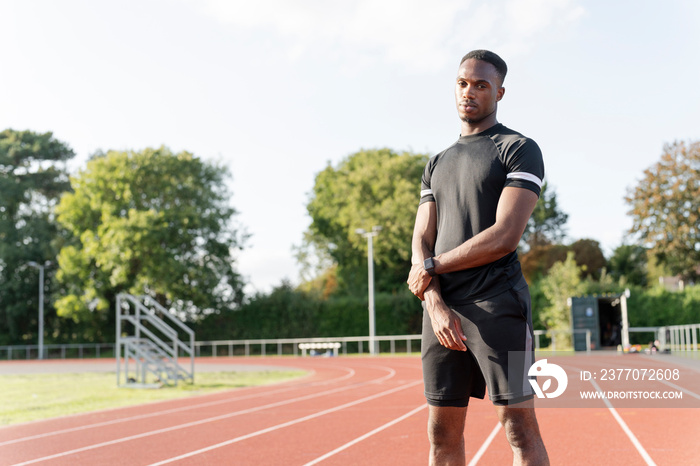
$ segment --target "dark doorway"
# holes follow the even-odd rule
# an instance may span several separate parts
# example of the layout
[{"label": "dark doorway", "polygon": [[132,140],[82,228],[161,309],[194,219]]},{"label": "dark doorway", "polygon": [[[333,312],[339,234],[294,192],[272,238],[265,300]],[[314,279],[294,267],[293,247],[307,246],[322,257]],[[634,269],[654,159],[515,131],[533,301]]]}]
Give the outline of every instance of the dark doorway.
[{"label": "dark doorway", "polygon": [[613,349],[622,344],[622,315],[620,303],[620,298],[598,298],[599,320],[599,326],[601,339],[600,344],[602,349]]}]

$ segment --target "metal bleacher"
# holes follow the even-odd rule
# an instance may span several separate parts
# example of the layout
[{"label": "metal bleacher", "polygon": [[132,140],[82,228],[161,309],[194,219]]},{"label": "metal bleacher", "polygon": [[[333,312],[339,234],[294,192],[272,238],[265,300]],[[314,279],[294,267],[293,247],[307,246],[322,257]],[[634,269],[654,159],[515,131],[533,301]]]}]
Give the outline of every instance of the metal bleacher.
[{"label": "metal bleacher", "polygon": [[[117,385],[121,387],[142,388],[155,388],[164,385],[177,385],[180,380],[194,381],[194,332],[174,316],[170,311],[148,296],[137,297],[126,293],[117,295],[116,312],[116,339]],[[180,354],[189,358],[189,368],[178,363]]]}]

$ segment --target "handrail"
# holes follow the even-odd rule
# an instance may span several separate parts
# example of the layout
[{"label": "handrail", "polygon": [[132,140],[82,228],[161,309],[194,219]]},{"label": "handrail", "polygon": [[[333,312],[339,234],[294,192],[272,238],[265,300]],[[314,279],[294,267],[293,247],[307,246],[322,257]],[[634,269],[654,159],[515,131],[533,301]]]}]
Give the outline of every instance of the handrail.
[{"label": "handrail", "polygon": [[[150,337],[151,340],[156,344],[170,356],[177,356],[173,350],[169,345],[164,342],[146,327],[142,327],[140,330]],[[131,316],[123,316],[124,319],[133,323],[137,320]]]},{"label": "handrail", "polygon": [[[121,294],[122,299],[125,298],[129,301],[140,311],[144,312],[144,316],[149,317],[154,317],[154,311],[146,306],[145,306],[131,295],[125,294]],[[156,326],[169,336],[172,337],[177,337],[177,331],[161,320]]]},{"label": "handrail", "polygon": [[140,296],[143,300],[151,303],[169,319],[190,336],[194,336],[194,331],[188,327],[179,320],[172,315],[169,310],[164,307],[154,299],[147,295]]},{"label": "handrail", "polygon": [[195,334],[193,330],[188,327],[173,315],[164,307],[154,299],[146,294],[141,297],[145,302],[150,302],[155,307],[164,315],[173,322],[189,336],[189,348],[180,341],[179,338],[175,340],[185,352],[189,354],[190,358],[190,377],[194,380],[194,359],[195,355],[194,351],[195,339]]},{"label": "handrail", "polygon": [[[141,314],[140,319],[148,322],[152,324],[172,339],[173,343],[176,347],[181,349],[187,353],[191,353],[193,351],[179,339],[177,334],[174,329],[173,329],[153,315],[149,314]],[[172,349],[173,356],[177,356],[177,350]],[[136,325],[135,319],[127,319]],[[132,316],[124,316],[125,319]],[[146,327],[142,327],[142,331],[146,329]],[[168,351],[172,351],[171,350],[168,346]],[[164,331],[166,328],[168,331]],[[154,335],[151,332],[150,335]]]}]

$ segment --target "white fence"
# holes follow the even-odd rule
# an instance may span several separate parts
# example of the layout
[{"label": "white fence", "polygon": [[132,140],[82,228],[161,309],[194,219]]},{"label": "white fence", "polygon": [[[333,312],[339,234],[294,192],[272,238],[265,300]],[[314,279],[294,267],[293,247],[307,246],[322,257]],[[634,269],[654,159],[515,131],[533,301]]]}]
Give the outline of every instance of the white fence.
[{"label": "white fence", "polygon": [[[196,357],[215,357],[283,355],[301,355],[299,344],[328,343],[337,342],[341,344],[339,351],[342,355],[370,353],[370,337],[342,337],[332,338],[263,339],[200,341],[194,343]],[[69,344],[65,345],[44,345],[44,359],[87,358],[114,357],[115,344]],[[400,335],[396,336],[379,336],[373,337],[380,353],[390,354],[419,352],[421,345],[421,335]],[[15,346],[0,346],[0,359],[38,359],[38,345],[17,345]],[[536,350],[540,348],[541,336],[549,337],[556,349],[556,334],[565,332],[551,332],[536,330],[535,335]]]},{"label": "white fence", "polygon": [[[340,353],[344,355],[369,353],[370,337],[338,337],[330,338],[262,339],[202,341],[194,343],[196,357],[215,357],[269,355],[300,355],[299,344],[306,343],[328,343],[337,342],[341,344]],[[668,349],[674,352],[683,351],[700,351],[700,324],[659,327],[630,328],[630,331],[653,333],[659,339],[662,349]],[[101,357],[114,357],[114,344],[86,344],[44,345],[44,359],[84,358]],[[420,335],[399,335],[397,336],[378,336],[374,338],[380,353],[389,354],[420,352]],[[16,345],[14,346],[0,346],[0,360],[23,359],[38,359],[38,345]],[[535,330],[535,347],[539,350],[542,346],[542,337],[549,339],[548,349],[557,350],[557,337],[561,334],[570,334],[570,331],[551,331]],[[586,334],[590,339],[590,331]]]},{"label": "white fence", "polygon": [[[258,355],[262,356],[271,355],[300,355],[299,344],[336,343],[340,343],[339,353],[344,355],[369,353],[370,345],[370,337],[309,338],[277,339],[261,339],[195,342],[195,354],[199,357],[205,356],[218,357],[245,356]],[[375,336],[374,340],[380,353],[394,354],[401,353],[410,353],[420,351],[420,335],[399,335],[397,336]]]},{"label": "white fence", "polygon": [[[115,343],[109,343],[93,344],[89,343],[78,343],[74,344],[43,344],[43,359],[65,359],[69,358],[74,359],[109,357],[114,357],[114,353]],[[39,359],[39,345],[13,345],[11,346],[0,346],[0,360],[33,359]]]},{"label": "white fence", "polygon": [[658,333],[662,348],[668,349],[673,352],[699,351],[699,346],[700,324],[693,324],[689,325],[680,325],[660,327]]}]

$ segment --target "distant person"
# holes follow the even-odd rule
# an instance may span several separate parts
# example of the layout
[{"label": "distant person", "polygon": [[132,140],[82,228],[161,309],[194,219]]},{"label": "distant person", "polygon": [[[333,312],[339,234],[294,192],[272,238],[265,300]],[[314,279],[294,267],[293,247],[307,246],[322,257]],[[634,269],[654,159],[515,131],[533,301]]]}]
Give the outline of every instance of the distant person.
[{"label": "distant person", "polygon": [[[454,144],[430,159],[422,177],[421,194],[412,241],[412,266],[408,280],[410,290],[424,302],[422,353],[425,394],[429,407],[430,464],[465,464],[464,427],[470,397],[484,398],[486,385],[513,452],[515,464],[550,464],[534,412],[534,392],[526,379],[528,369],[534,361],[534,351],[529,292],[515,251],[539,196],[544,175],[544,167],[540,149],[534,141],[498,123],[496,116],[498,103],[504,96],[503,82],[507,71],[506,63],[492,51],[474,50],[466,55],[459,66],[455,91],[457,109],[461,123],[461,136]],[[508,380],[509,371],[519,374],[518,381]],[[517,352],[521,358],[509,358],[509,352]]]}]

